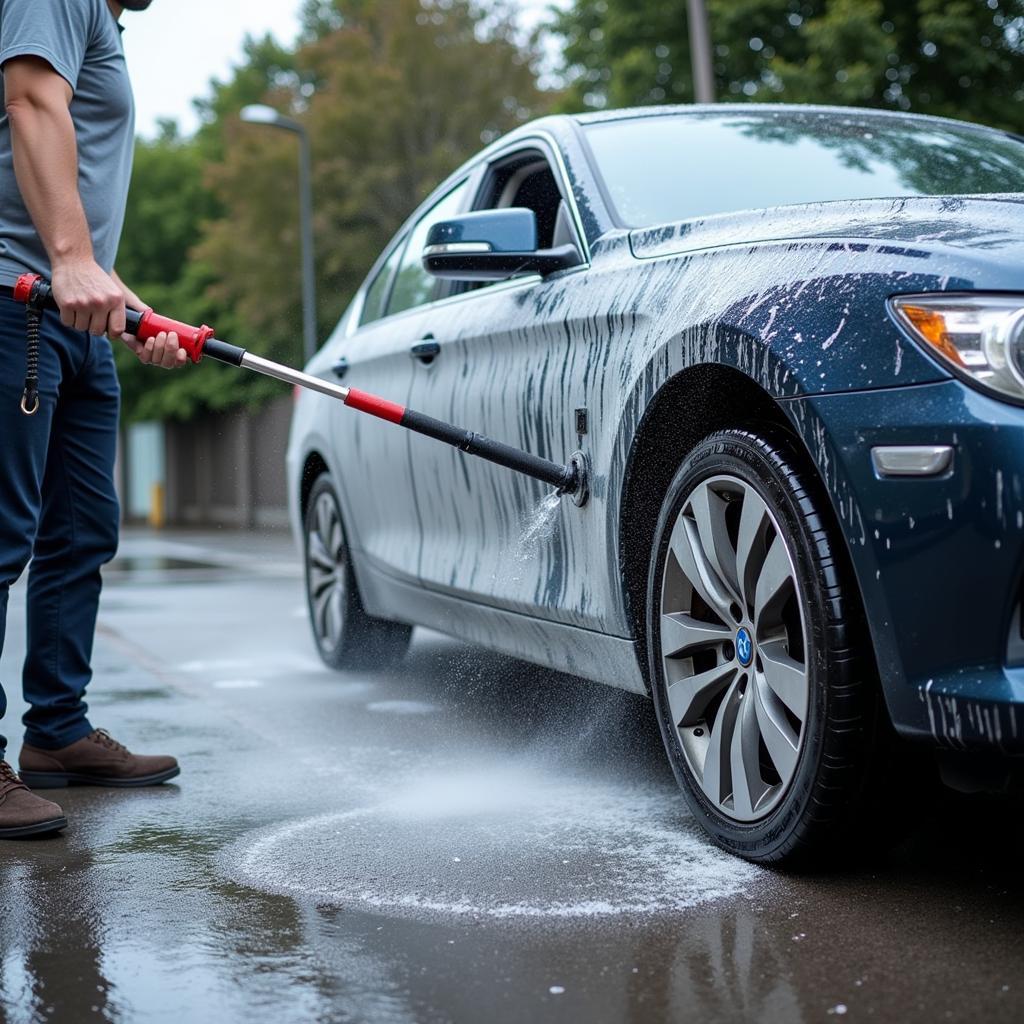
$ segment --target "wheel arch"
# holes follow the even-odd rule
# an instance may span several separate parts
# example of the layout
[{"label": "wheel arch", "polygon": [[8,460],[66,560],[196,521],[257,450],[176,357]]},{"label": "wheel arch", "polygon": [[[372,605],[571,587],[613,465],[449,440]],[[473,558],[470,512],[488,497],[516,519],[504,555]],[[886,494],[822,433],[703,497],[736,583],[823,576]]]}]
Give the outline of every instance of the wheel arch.
[{"label": "wheel arch", "polygon": [[301,521],[304,522],[308,507],[309,498],[315,481],[323,474],[329,472],[328,464],[322,455],[315,449],[306,454],[299,477],[299,509]]},{"label": "wheel arch", "polygon": [[704,363],[687,368],[667,380],[651,399],[632,439],[622,481],[618,522],[618,563],[626,610],[637,644],[637,653],[646,685],[650,688],[645,625],[647,584],[651,546],[665,493],[681,462],[702,438],[718,429],[768,427],[785,433],[793,442],[821,495],[821,514],[828,518],[857,601],[864,604],[845,533],[840,527],[831,496],[804,439],[780,403],[753,379],[734,367],[719,363]]}]

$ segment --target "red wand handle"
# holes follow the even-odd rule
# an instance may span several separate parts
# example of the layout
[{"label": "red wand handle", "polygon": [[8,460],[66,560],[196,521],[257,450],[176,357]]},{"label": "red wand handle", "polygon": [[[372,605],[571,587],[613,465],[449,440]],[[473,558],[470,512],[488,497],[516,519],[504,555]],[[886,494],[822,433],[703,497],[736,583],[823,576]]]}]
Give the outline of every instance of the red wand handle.
[{"label": "red wand handle", "polygon": [[[206,325],[197,327],[159,314],[150,308],[142,312],[126,308],[126,331],[144,342],[162,332],[174,332],[193,363],[200,363],[206,343],[215,336],[214,329]],[[58,310],[50,284],[39,275],[28,273],[18,278],[13,290],[13,298],[17,301],[32,305],[40,309],[48,308]]]}]

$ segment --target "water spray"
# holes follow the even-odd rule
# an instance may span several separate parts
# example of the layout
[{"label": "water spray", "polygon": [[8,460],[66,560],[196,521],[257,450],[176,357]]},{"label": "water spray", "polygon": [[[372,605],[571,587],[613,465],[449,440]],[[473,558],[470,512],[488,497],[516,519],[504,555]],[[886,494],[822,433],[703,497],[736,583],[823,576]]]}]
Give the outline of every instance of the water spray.
[{"label": "water spray", "polygon": [[[205,325],[196,327],[158,314],[151,309],[140,311],[126,309],[126,332],[144,341],[162,332],[176,332],[180,344],[194,364],[198,364],[204,356],[317,392],[342,401],[346,406],[451,445],[461,451],[539,480],[554,487],[559,494],[569,495],[578,506],[585,504],[589,496],[589,463],[583,452],[574,452],[567,464],[559,464],[471,431],[439,420],[359,389],[339,385],[250,353],[242,348],[217,339],[213,328]],[[21,407],[28,416],[38,409],[37,380],[34,376],[38,363],[38,319],[43,309],[58,309],[49,283],[35,273],[20,276],[13,289],[2,289],[17,301],[24,303],[29,313],[28,348],[28,375]]]}]

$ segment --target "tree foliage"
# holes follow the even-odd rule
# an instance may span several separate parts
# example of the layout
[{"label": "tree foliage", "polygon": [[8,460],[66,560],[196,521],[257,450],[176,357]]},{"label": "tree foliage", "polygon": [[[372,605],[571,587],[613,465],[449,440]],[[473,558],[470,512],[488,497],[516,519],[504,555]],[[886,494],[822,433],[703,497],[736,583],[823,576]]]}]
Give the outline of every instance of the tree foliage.
[{"label": "tree foliage", "polygon": [[[122,247],[118,269],[148,302],[215,324],[220,335],[268,357],[296,364],[302,359],[301,296],[296,139],[287,133],[241,122],[236,114],[246,103],[265,102],[303,123],[311,136],[320,339],[326,336],[386,241],[429,190],[484,143],[543,111],[547,97],[537,89],[530,51],[520,46],[509,18],[481,12],[465,0],[311,0],[303,11],[303,39],[294,53],[286,53],[269,40],[248,42],[245,62],[230,82],[214,85],[212,96],[200,106],[206,122],[194,140],[186,143],[170,133],[140,147],[125,239],[141,239]],[[125,384],[127,410],[135,416],[188,416],[199,406],[219,408],[281,391],[274,383],[205,364],[199,373],[186,368],[154,383],[151,370],[126,370]],[[159,264],[148,265],[144,239],[162,239],[160,223],[166,223],[168,244]]]},{"label": "tree foliage", "polygon": [[[717,95],[720,100],[852,104],[958,117],[1019,131],[1024,129],[1024,0],[706,0],[713,50]],[[554,23],[552,29],[564,46],[565,70],[571,82],[568,105],[578,108],[693,101],[686,0],[576,0]]]}]

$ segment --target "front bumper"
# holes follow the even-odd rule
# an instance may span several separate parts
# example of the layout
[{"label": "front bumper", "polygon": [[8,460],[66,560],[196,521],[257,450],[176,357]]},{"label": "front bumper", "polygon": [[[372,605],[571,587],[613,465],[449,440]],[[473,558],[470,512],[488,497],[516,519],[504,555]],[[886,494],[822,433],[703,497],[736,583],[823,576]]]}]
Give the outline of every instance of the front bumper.
[{"label": "front bumper", "polygon": [[[1024,558],[1024,410],[982,395],[955,380],[927,385],[795,399],[785,404],[823,478],[846,540],[863,599],[885,698],[897,731],[954,749],[985,748],[1024,755],[1024,636],[1021,632],[1020,607]],[[871,448],[880,445],[952,445],[952,466],[941,475],[912,478],[879,478],[872,463]]]}]

